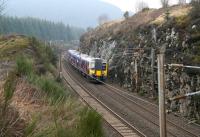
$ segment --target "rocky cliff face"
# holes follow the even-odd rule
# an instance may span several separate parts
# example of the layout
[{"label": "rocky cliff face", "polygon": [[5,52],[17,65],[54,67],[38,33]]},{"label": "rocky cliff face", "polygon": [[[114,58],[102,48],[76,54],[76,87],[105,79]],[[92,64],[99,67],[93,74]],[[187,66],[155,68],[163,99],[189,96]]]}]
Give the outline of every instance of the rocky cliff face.
[{"label": "rocky cliff face", "polygon": [[[110,79],[118,83],[122,86],[133,92],[137,92],[142,95],[155,97],[158,93],[157,88],[157,62],[156,58],[158,50],[164,45],[166,46],[165,59],[166,60],[165,64],[170,64],[172,63],[188,65],[200,65],[200,19],[191,19],[189,15],[191,7],[187,5],[188,6],[176,6],[169,8],[169,15],[163,9],[155,10],[147,10],[139,13],[125,20],[108,23],[84,34],[81,39],[81,51],[90,55],[103,58],[107,60],[109,64],[109,75]],[[197,69],[188,69],[181,67],[173,67],[167,65],[165,69],[166,76],[166,96],[169,98],[191,92],[200,91],[200,71]],[[200,120],[200,96],[196,96],[185,99],[180,99],[182,100],[168,102],[168,109],[174,111],[179,112],[184,116]]]}]

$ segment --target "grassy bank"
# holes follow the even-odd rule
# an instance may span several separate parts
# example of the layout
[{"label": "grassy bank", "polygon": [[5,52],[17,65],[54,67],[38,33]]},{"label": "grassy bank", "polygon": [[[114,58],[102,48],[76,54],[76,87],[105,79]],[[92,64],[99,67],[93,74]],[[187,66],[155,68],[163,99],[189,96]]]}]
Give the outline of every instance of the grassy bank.
[{"label": "grassy bank", "polygon": [[[101,126],[101,116],[94,111],[82,106],[75,98],[71,96],[69,89],[65,88],[62,82],[57,81],[55,64],[56,65],[57,58],[53,51],[53,49],[36,40],[35,38],[24,38],[27,45],[22,46],[19,51],[15,50],[15,46],[18,47],[18,44],[11,44],[11,49],[15,51],[14,57],[13,58],[9,51],[9,47],[2,46],[0,42],[0,47],[4,47],[9,55],[8,57],[0,48],[0,52],[4,53],[4,61],[15,62],[11,70],[3,83],[3,87],[0,91],[0,125],[1,137],[15,136],[38,137],[103,137],[103,134]],[[12,110],[15,115],[10,115]],[[9,125],[15,119],[13,124]],[[6,46],[10,46],[8,43]]]}]

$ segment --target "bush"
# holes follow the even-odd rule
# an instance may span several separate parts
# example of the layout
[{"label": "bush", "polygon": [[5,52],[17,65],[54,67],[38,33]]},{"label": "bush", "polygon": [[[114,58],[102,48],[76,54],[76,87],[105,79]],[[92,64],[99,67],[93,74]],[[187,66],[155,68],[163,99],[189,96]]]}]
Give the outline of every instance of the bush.
[{"label": "bush", "polygon": [[16,70],[18,74],[23,75],[31,75],[32,72],[33,74],[33,61],[29,59],[24,56],[19,56],[18,58],[17,56],[16,63]]},{"label": "bush", "polygon": [[191,3],[193,8],[192,9],[190,13],[191,18],[194,19],[198,19],[200,16],[200,0],[193,0]]},{"label": "bush", "polygon": [[123,16],[124,16],[125,19],[128,19],[129,17],[129,13],[130,12],[126,11]]},{"label": "bush", "polygon": [[50,98],[50,102],[54,104],[57,103],[62,102],[66,100],[67,94],[64,88],[55,80],[51,79],[46,76],[41,77],[36,74],[33,70],[33,61],[29,59],[28,60],[25,56],[21,56],[17,58],[16,63],[16,70],[18,74],[27,76],[28,81],[32,84],[33,84],[39,88]]},{"label": "bush", "polygon": [[16,76],[15,72],[11,72],[10,74],[9,72],[9,75],[4,85],[4,105],[2,113],[4,114],[9,104],[9,102],[12,98],[15,90],[16,82]]},{"label": "bush", "polygon": [[68,95],[67,94],[67,93],[63,87],[64,86],[62,86],[54,80],[52,79],[50,79],[46,77],[37,77],[39,78],[35,79],[35,83],[47,96],[48,97],[50,98],[50,103],[54,104],[58,103],[62,103],[62,102],[66,101]]},{"label": "bush", "polygon": [[55,67],[57,60],[58,60],[56,55],[52,47],[47,46],[42,43],[38,41],[34,38],[31,38],[31,42],[34,46],[36,50],[39,60],[40,60],[44,63],[48,63],[46,64],[50,63],[54,65]]},{"label": "bush", "polygon": [[79,129],[80,137],[103,137],[102,125],[101,121],[101,117],[97,112],[93,110],[89,110],[88,108],[84,108],[82,112],[80,114],[80,118]]},{"label": "bush", "polygon": [[143,7],[142,12],[149,11],[151,9],[148,7],[145,8],[144,9]]},{"label": "bush", "polygon": [[3,95],[3,97],[0,93],[0,136],[2,137],[19,136],[23,134],[23,128],[24,124],[23,120],[21,120],[18,113],[15,108],[11,107],[10,104],[12,97],[13,97],[16,85],[16,73],[14,72],[10,72],[6,81],[3,87],[4,88]]}]

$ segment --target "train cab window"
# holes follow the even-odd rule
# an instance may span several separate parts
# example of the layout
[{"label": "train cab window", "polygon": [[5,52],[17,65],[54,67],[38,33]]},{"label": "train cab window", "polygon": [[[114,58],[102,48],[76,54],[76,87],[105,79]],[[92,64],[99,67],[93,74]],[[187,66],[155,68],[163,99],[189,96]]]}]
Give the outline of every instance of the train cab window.
[{"label": "train cab window", "polygon": [[100,59],[96,59],[95,62],[95,69],[97,70],[101,70],[102,68],[102,60]]},{"label": "train cab window", "polygon": [[102,68],[102,70],[106,70],[106,63],[103,63]]}]

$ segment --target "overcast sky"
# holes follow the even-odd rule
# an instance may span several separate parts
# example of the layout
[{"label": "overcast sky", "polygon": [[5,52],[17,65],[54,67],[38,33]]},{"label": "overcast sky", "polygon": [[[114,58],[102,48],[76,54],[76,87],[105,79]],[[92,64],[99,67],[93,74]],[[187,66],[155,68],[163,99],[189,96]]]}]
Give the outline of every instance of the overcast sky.
[{"label": "overcast sky", "polygon": [[[150,8],[160,8],[161,6],[160,0],[102,0],[102,1],[110,3],[118,7],[123,11],[130,11],[134,12],[135,10],[135,4],[136,6],[138,2],[141,1],[142,1],[148,4]],[[178,0],[169,0],[172,5],[177,3]],[[188,3],[189,0],[187,0]]]},{"label": "overcast sky", "polygon": [[[63,22],[63,23],[86,28],[89,26],[95,27],[98,23],[98,17],[103,14],[106,14],[112,20],[122,18],[123,16],[124,11],[130,11],[135,14],[135,7],[137,7],[139,2],[142,1],[146,3],[147,3],[150,8],[159,8],[161,7],[160,0],[8,0],[8,3],[6,9],[6,14],[11,16],[26,17],[35,17],[44,19],[57,22]],[[169,0],[171,4],[176,4],[178,0]]]}]

